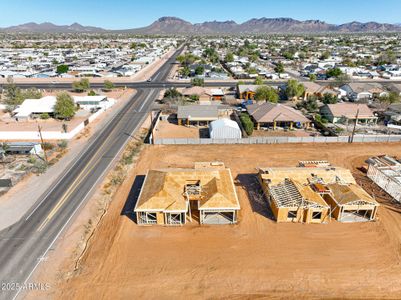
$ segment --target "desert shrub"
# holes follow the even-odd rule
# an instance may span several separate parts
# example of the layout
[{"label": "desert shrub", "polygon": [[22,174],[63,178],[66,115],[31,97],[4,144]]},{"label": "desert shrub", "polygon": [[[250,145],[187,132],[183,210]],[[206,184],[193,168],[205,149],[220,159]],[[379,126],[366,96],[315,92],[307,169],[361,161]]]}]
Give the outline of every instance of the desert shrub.
[{"label": "desert shrub", "polygon": [[58,147],[62,149],[66,149],[68,146],[68,141],[64,140],[63,140],[58,143]]},{"label": "desert shrub", "polygon": [[34,156],[30,156],[27,161],[29,164],[35,164],[36,162],[36,158]]},{"label": "desert shrub", "polygon": [[54,149],[54,145],[51,143],[46,142],[42,144],[42,146],[45,151]]},{"label": "desert shrub", "polygon": [[49,114],[47,113],[43,113],[40,115],[40,119],[46,120],[50,118]]}]

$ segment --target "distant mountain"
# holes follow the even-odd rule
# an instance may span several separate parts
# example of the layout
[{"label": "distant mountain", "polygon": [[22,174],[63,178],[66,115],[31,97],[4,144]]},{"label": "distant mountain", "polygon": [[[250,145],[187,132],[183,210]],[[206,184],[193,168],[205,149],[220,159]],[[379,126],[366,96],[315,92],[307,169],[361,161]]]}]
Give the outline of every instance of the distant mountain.
[{"label": "distant mountain", "polygon": [[48,22],[37,24],[39,23],[30,22],[22,25],[7,27],[0,30],[5,32],[22,33],[65,33],[86,32],[90,33],[101,32],[105,32],[106,30],[101,28],[88,26],[84,26],[80,24],[76,23],[69,25],[56,25],[52,23]]},{"label": "distant mountain", "polygon": [[354,22],[344,24],[337,26],[337,31],[342,32],[388,32],[401,31],[401,26],[396,24],[391,24],[372,22],[363,23],[354,21]]},{"label": "distant mountain", "polygon": [[281,33],[304,32],[318,32],[331,31],[335,29],[335,26],[326,23],[318,20],[300,21],[289,18],[262,18],[258,19],[252,19],[244,23],[239,26],[241,32],[244,33],[248,32],[251,33]]},{"label": "distant mountain", "polygon": [[39,24],[35,23],[28,23],[16,26],[0,29],[0,31],[9,32],[34,33],[74,33],[78,32],[97,33],[101,32],[142,34],[153,35],[165,35],[182,34],[195,35],[199,34],[203,35],[208,34],[251,34],[286,33],[312,33],[335,32],[341,33],[364,32],[401,32],[401,25],[372,22],[363,23],[359,22],[354,22],[338,25],[329,24],[319,20],[311,20],[301,21],[290,18],[266,18],[252,19],[240,24],[233,21],[213,21],[194,24],[176,17],[162,17],[148,26],[140,28],[121,30],[107,30],[99,27],[83,26],[77,23],[69,25],[56,25],[48,22]]},{"label": "distant mountain", "polygon": [[191,23],[176,17],[162,17],[150,25],[146,27],[136,29],[120,30],[118,31],[138,34],[148,34],[152,35],[163,34],[185,34],[192,33],[194,27]]},{"label": "distant mountain", "polygon": [[192,35],[201,34],[253,34],[276,33],[308,33],[331,32],[401,32],[401,25],[384,24],[373,22],[363,23],[355,22],[339,25],[334,25],[318,20],[313,20],[301,21],[290,18],[255,18],[240,24],[233,21],[216,21],[193,24],[185,20],[173,17],[163,17],[146,27],[129,30],[123,30],[123,32],[128,32],[140,34],[188,34]]}]

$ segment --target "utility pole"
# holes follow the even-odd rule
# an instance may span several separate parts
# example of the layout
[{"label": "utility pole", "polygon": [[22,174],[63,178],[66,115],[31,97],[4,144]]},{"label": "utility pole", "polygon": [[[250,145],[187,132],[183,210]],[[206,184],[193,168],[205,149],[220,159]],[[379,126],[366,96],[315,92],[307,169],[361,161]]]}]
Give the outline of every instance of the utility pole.
[{"label": "utility pole", "polygon": [[357,121],[358,123],[359,111],[359,105],[356,113],[356,117],[353,129],[350,143],[353,143],[355,133],[356,129]]},{"label": "utility pole", "polygon": [[148,141],[152,144],[154,144],[153,139],[154,141],[154,138],[153,133],[154,135],[153,128],[153,111],[150,111],[150,118],[151,122],[150,127],[150,136],[149,134],[150,141]]},{"label": "utility pole", "polygon": [[48,160],[45,148],[44,146],[44,142],[41,129],[41,127],[38,123],[38,129],[41,141],[42,148],[44,152],[44,159],[45,157],[46,164],[48,164]]}]

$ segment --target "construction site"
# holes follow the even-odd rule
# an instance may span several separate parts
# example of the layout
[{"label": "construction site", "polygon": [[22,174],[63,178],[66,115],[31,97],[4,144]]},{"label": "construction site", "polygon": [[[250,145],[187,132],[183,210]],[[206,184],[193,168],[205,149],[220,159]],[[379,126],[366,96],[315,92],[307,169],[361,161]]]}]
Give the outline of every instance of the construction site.
[{"label": "construction site", "polygon": [[230,170],[225,168],[224,163],[218,162],[197,162],[194,169],[177,169],[149,170],[147,174],[136,205],[135,210],[138,225],[168,225],[172,226],[183,225],[188,221],[196,220],[201,224],[233,224],[237,222],[237,215],[240,208]]},{"label": "construction site", "polygon": [[363,222],[375,220],[379,204],[365,191],[357,184],[350,171],[344,168],[334,167],[327,161],[301,161],[298,167],[282,168],[263,168],[259,170],[258,177],[265,195],[269,203],[277,222],[323,223],[326,223],[334,219],[341,222]]},{"label": "construction site", "polygon": [[[71,253],[77,252],[74,240],[79,241],[93,209],[89,204],[74,224],[60,241],[47,259],[47,267],[39,270],[33,281],[51,283],[52,289],[46,293],[38,291],[29,294],[28,298],[75,299],[115,298],[118,290],[118,298],[163,299],[211,299],[290,298],[313,299],[401,299],[401,205],[370,180],[360,169],[368,158],[385,154],[395,156],[401,152],[401,144],[387,144],[333,144],[259,145],[145,146],[135,166],[116,194],[106,214],[96,229],[79,261]],[[220,226],[188,222],[182,226],[139,226],[134,210],[141,193],[150,170],[160,170],[197,172],[194,167],[196,162],[222,162],[230,170],[240,208],[235,224]],[[262,169],[273,170],[271,177],[273,185],[293,184],[309,202],[309,211],[296,218],[310,221],[320,216],[319,224],[306,225],[302,222],[276,223],[276,215],[269,205],[263,192],[258,173]],[[380,205],[372,222],[338,222],[334,213],[328,220],[327,212],[344,203],[333,187],[337,176],[342,179],[336,183],[343,186],[357,185]],[[332,166],[301,167],[299,161],[328,161]],[[294,168],[298,172],[286,181],[279,171]],[[323,180],[313,182],[314,186],[304,186],[313,173]],[[325,197],[328,188],[337,202],[332,204]],[[184,191],[185,175],[179,185],[179,190]],[[319,192],[320,198],[311,195],[315,187]]]},{"label": "construction site", "polygon": [[401,202],[401,163],[393,157],[382,155],[383,156],[373,157],[368,159],[368,167],[367,176],[380,187],[396,200],[396,201]]}]

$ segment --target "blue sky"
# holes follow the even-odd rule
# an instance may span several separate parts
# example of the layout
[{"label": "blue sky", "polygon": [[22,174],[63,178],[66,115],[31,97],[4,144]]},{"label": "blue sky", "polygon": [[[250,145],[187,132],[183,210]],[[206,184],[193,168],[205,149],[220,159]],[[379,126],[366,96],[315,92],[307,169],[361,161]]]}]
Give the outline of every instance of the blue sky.
[{"label": "blue sky", "polygon": [[57,24],[70,24],[74,22],[78,22],[84,25],[91,25],[111,29],[135,28],[148,25],[161,16],[176,16],[192,22],[199,22],[217,20],[233,20],[237,22],[243,22],[251,18],[268,17],[290,17],[301,20],[318,19],[334,24],[338,24],[356,20],[361,21],[373,21],[393,23],[401,23],[401,0],[273,0],[254,0],[250,1],[238,0],[142,0],[11,0],[2,0],[0,6],[1,10],[0,27],[4,27],[29,22],[43,22],[48,21]]}]

